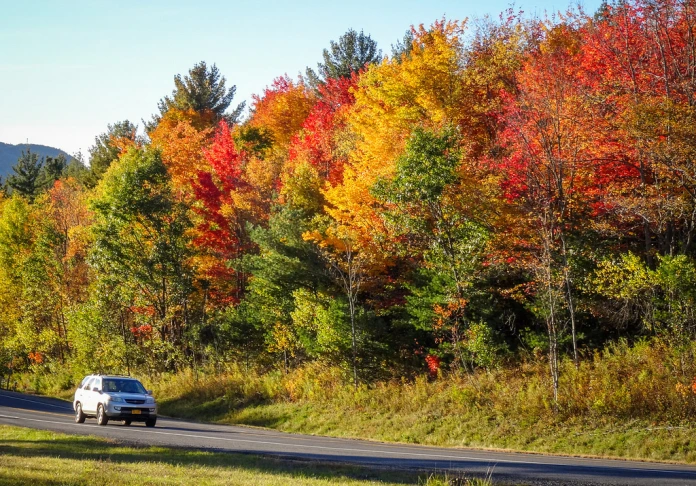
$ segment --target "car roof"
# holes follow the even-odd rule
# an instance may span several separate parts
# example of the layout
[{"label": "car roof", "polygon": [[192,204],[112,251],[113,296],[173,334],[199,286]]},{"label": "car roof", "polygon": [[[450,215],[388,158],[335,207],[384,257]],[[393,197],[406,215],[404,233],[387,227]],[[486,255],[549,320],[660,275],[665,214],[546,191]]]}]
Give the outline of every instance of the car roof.
[{"label": "car roof", "polygon": [[111,378],[120,379],[126,379],[138,381],[137,378],[129,376],[119,375],[112,375],[92,374],[94,375],[89,375],[84,379],[92,377],[108,378],[111,379]]}]

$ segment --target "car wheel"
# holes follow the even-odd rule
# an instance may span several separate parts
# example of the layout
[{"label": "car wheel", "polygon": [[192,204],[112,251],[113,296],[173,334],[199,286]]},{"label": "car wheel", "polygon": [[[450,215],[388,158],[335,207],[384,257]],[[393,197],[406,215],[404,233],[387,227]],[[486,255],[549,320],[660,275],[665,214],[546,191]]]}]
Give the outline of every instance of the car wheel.
[{"label": "car wheel", "polygon": [[148,427],[155,427],[156,423],[156,418],[154,418],[146,420],[145,425]]},{"label": "car wheel", "polygon": [[132,422],[131,420],[124,420],[123,423],[126,426],[130,426]]},{"label": "car wheel", "polygon": [[84,423],[86,417],[83,412],[81,403],[78,402],[76,405],[75,412],[75,422],[78,423]]},{"label": "car wheel", "polygon": [[98,425],[103,426],[107,425],[108,421],[108,417],[106,415],[104,408],[102,404],[99,404],[97,412],[97,421]]}]

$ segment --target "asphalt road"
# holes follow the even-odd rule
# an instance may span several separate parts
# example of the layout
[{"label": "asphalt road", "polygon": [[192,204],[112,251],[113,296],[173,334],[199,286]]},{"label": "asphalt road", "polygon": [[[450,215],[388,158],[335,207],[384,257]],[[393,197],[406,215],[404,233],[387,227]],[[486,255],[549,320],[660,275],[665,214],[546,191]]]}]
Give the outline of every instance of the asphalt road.
[{"label": "asphalt road", "polygon": [[300,435],[243,427],[196,423],[159,417],[156,428],[147,428],[142,424],[134,424],[128,427],[118,422],[111,422],[106,426],[98,426],[93,418],[82,424],[74,424],[71,404],[58,400],[4,391],[0,391],[0,424],[28,427],[72,434],[100,436],[135,445],[157,445],[276,456],[299,459],[404,469],[417,469],[433,472],[455,471],[480,476],[491,474],[494,480],[527,484],[650,485],[696,485],[696,467],[644,462],[575,458],[528,454],[495,452],[456,448],[441,448]]}]

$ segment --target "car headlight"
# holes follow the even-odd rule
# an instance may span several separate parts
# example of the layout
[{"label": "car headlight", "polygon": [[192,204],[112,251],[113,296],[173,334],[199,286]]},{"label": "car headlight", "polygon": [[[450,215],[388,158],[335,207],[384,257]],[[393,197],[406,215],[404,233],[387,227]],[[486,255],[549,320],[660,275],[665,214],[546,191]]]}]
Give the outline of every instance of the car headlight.
[{"label": "car headlight", "polygon": [[114,397],[110,396],[109,398],[111,402],[122,402],[124,401],[122,397]]},{"label": "car headlight", "polygon": [[150,404],[154,404],[155,402],[154,398],[150,397],[151,398],[147,398],[145,403]]}]

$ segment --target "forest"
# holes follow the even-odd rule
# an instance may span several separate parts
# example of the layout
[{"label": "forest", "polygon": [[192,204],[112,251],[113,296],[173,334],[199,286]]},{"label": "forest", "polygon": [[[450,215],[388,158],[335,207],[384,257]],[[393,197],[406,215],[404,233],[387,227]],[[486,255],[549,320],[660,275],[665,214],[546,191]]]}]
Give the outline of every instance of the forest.
[{"label": "forest", "polygon": [[[533,362],[545,371],[539,381],[555,405],[564,401],[563,376],[610,359],[617,350],[662,353],[657,361],[635,356],[629,367],[667,379],[663,410],[677,403],[696,411],[696,241],[696,0],[625,0],[606,3],[593,14],[575,10],[540,20],[511,9],[498,17],[459,21],[445,18],[412,28],[386,54],[367,33],[350,30],[328,44],[318,65],[297,78],[280,75],[246,105],[234,103],[235,89],[213,63],[200,62],[174,80],[173,92],[160,100],[157,113],[140,127],[130,121],[117,121],[95,139],[87,161],[22,155],[0,193],[0,375],[26,373],[67,376],[66,387],[89,372],[160,375],[229,367],[286,373],[318,364],[337,370],[343,383],[356,388],[379,383],[516,371]],[[628,375],[613,376],[617,385]]]}]

